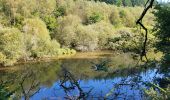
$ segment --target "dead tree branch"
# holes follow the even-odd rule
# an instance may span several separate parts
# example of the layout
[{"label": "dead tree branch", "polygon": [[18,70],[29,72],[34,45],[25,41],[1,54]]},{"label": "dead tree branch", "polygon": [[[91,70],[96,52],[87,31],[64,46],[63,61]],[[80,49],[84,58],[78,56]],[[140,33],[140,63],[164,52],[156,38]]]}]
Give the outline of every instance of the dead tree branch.
[{"label": "dead tree branch", "polygon": [[148,0],[145,5],[145,7],[141,15],[137,21],[136,20],[136,24],[141,26],[145,31],[145,40],[144,41],[142,50],[141,55],[141,61],[144,56],[148,62],[148,60],[146,54],[146,49],[148,37],[148,29],[143,25],[142,21],[144,17],[150,8],[152,8],[154,1],[155,0]]}]

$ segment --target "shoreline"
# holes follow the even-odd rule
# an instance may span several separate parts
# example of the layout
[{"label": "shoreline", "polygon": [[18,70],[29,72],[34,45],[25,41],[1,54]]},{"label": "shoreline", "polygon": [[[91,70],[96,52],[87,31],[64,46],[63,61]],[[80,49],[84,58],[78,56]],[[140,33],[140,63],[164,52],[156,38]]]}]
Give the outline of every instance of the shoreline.
[{"label": "shoreline", "polygon": [[30,60],[24,61],[19,61],[13,65],[11,66],[0,66],[0,71],[3,69],[7,69],[12,68],[18,65],[25,64],[33,63],[44,62],[49,62],[58,60],[71,59],[93,59],[102,58],[107,56],[111,57],[112,56],[119,55],[120,53],[114,51],[108,50],[102,50],[104,51],[100,50],[102,51],[96,51],[80,52],[76,52],[76,54],[69,55],[65,55],[54,57],[46,57],[38,58]]},{"label": "shoreline", "polygon": [[[112,57],[119,56],[121,54],[131,54],[133,57],[133,52],[122,52],[110,50],[98,50],[94,51],[80,52],[76,52],[76,54],[67,55],[63,55],[55,57],[46,57],[38,58],[30,60],[24,61],[19,61],[14,64],[15,65],[9,66],[0,66],[0,71],[7,69],[11,69],[12,67],[12,69],[19,65],[26,64],[46,62],[50,62],[59,60],[72,59],[100,59],[108,57],[110,58]],[[153,59],[154,58],[159,61],[160,59],[163,55],[162,53],[156,53],[156,56],[151,57],[153,54],[153,52],[148,52],[148,55],[149,59]],[[136,58],[136,55],[135,56]]]}]

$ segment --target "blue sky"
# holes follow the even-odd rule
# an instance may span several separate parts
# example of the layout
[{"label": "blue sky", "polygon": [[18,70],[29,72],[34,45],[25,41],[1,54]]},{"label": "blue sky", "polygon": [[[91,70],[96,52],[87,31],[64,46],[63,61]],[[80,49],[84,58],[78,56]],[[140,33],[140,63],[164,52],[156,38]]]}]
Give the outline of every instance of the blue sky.
[{"label": "blue sky", "polygon": [[170,0],[156,0],[160,2],[160,1],[165,2],[169,2]]}]

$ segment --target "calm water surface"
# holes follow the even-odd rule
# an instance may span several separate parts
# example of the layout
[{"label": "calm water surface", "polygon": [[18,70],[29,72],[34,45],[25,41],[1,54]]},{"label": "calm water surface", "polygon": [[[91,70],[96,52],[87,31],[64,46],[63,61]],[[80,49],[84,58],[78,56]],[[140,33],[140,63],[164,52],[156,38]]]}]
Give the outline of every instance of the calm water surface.
[{"label": "calm water surface", "polygon": [[[39,62],[28,64],[17,65],[11,69],[5,70],[0,70],[0,76],[2,80],[12,80],[8,85],[11,90],[17,89],[15,93],[12,97],[15,99],[46,100],[102,100],[106,99],[111,100],[115,99],[118,100],[142,100],[147,99],[142,90],[145,88],[147,89],[146,83],[154,81],[155,78],[162,78],[165,74],[169,74],[169,72],[164,73],[160,72],[157,68],[153,68],[147,69],[140,67],[136,67],[137,62],[132,58],[131,54],[117,54],[110,52],[100,52],[96,53],[79,53],[75,56],[70,58],[61,59],[56,61],[46,62]],[[100,67],[98,70],[98,66]]]}]

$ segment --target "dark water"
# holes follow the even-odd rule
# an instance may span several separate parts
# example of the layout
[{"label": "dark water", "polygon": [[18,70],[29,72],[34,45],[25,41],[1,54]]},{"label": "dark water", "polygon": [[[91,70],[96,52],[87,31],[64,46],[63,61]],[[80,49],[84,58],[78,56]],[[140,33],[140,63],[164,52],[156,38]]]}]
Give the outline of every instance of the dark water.
[{"label": "dark water", "polygon": [[[60,60],[56,61],[35,63],[18,65],[16,70],[4,70],[0,72],[1,80],[5,81],[9,80],[8,86],[11,90],[15,90],[15,92],[12,96],[13,99],[18,99],[43,100],[65,100],[63,99],[70,100],[102,100],[106,99],[111,100],[115,99],[116,100],[144,100],[148,97],[144,93],[143,88],[147,89],[146,83],[149,83],[155,81],[155,79],[162,79],[165,75],[169,75],[169,71],[160,70],[158,65],[153,64],[153,68],[148,69],[141,67],[136,67],[137,61],[133,60],[130,54],[126,54],[118,55],[117,56],[113,55],[108,56],[108,54],[103,56],[88,58],[76,58],[78,57],[73,58]],[[102,69],[97,69],[96,66],[100,66],[98,65],[102,65]]]}]

